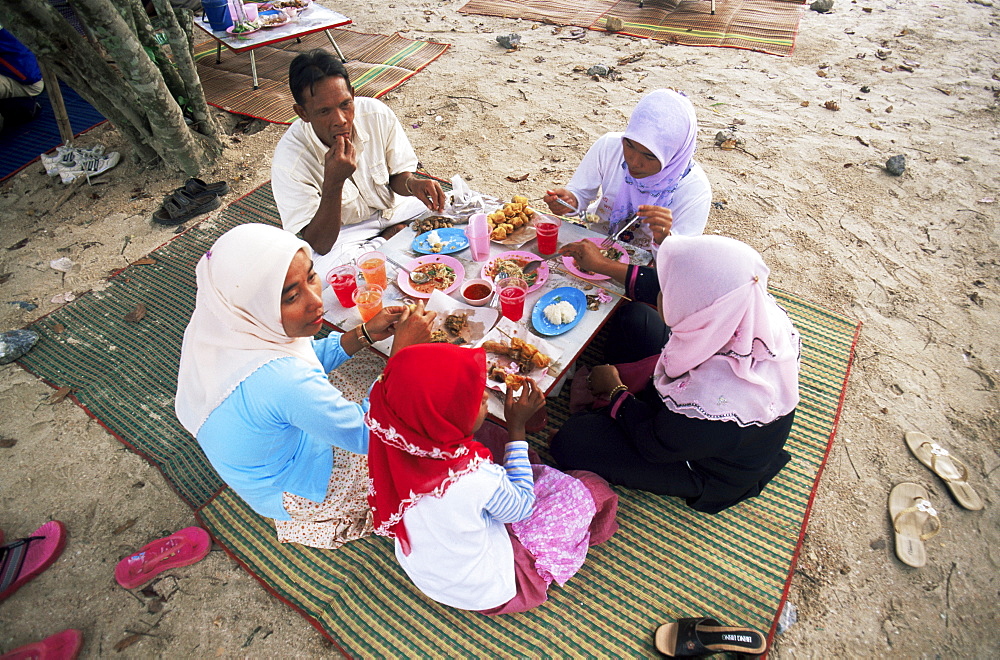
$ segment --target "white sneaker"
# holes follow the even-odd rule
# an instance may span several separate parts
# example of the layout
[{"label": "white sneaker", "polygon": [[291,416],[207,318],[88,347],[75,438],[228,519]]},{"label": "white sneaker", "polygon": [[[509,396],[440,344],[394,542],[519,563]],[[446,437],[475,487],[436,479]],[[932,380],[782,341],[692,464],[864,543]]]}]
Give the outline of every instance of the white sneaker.
[{"label": "white sneaker", "polygon": [[94,157],[88,157],[83,159],[81,164],[84,174],[86,174],[88,181],[93,177],[102,174],[117,165],[120,160],[120,156],[118,152],[111,152],[107,154]]}]

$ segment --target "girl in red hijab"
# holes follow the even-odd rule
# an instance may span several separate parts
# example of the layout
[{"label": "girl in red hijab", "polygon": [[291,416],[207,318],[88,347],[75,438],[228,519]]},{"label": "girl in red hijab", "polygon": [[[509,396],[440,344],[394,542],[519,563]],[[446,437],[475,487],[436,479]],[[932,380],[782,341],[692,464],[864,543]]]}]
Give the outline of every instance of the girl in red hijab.
[{"label": "girl in red hijab", "polygon": [[508,432],[501,466],[494,462],[491,451],[474,437],[484,440],[500,429],[495,424],[482,428],[487,414],[486,363],[484,351],[445,344],[420,344],[403,349],[390,359],[370,395],[371,409],[365,418],[371,430],[369,452],[370,502],[376,533],[394,538],[396,558],[415,585],[430,598],[453,607],[493,614],[524,611],[545,601],[548,584],[554,580],[563,585],[583,564],[588,546],[605,540],[618,528],[614,520],[618,498],[605,482],[591,472],[574,477],[548,467],[530,465],[524,423],[544,405],[544,397],[532,380],[527,380],[519,397],[508,389],[504,409]]}]

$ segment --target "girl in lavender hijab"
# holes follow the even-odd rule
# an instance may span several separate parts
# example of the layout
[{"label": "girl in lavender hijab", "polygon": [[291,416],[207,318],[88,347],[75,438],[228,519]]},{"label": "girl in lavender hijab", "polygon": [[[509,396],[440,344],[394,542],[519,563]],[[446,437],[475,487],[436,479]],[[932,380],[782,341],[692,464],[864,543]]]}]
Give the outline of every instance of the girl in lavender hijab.
[{"label": "girl in lavender hijab", "polygon": [[617,228],[637,213],[641,221],[638,228],[623,235],[623,240],[644,248],[654,247],[668,234],[695,236],[703,233],[711,203],[711,189],[704,171],[693,159],[697,129],[694,107],[686,96],[672,90],[662,89],[651,92],[639,101],[632,113],[625,131],[608,133],[597,140],[587,153],[567,186],[547,191],[543,199],[554,214],[565,215],[574,211],[596,215],[598,222],[591,226],[598,231]]},{"label": "girl in lavender hijab", "polygon": [[[615,321],[642,318],[643,327],[619,327],[610,334],[620,365],[599,365],[584,377],[595,404],[605,406],[574,414],[552,439],[552,455],[563,470],[591,470],[615,484],[683,498],[693,509],[713,514],[758,494],[791,458],[784,449],[798,401],[799,336],[787,315],[767,292],[768,268],[755,250],[737,240],[719,236],[665,237],[657,253],[655,274],[659,281],[660,328],[653,328],[646,317],[620,316]],[[661,349],[650,349],[650,338],[659,336]],[[574,382],[576,393],[586,392]]]}]

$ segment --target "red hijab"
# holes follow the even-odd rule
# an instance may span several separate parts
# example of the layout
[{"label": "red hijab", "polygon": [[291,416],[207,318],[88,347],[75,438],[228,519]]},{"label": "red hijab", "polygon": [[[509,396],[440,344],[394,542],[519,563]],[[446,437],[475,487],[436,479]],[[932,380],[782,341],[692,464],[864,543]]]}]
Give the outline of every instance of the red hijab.
[{"label": "red hijab", "polygon": [[368,463],[370,482],[368,500],[373,512],[376,534],[397,538],[405,555],[409,554],[410,546],[402,515],[425,495],[442,496],[448,487],[463,475],[478,469],[480,464],[491,459],[490,451],[472,438],[474,424],[480,408],[486,381],[486,352],[440,343],[407,346],[389,360],[384,371],[374,385],[370,395],[370,409],[366,417],[370,432]]}]

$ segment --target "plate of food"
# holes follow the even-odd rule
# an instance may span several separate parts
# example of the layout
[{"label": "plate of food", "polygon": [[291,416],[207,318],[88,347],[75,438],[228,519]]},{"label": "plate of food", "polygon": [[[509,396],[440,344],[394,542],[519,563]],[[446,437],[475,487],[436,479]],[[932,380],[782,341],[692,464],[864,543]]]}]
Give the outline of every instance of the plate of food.
[{"label": "plate of food", "polygon": [[[567,256],[562,256],[562,264],[573,274],[585,279],[592,280],[603,280],[610,279],[609,276],[588,271],[578,268],[573,257]],[[622,263],[629,264],[630,258],[623,245],[619,243],[613,243],[609,248],[601,250],[604,256]],[[595,244],[599,247],[604,239],[592,237],[588,237],[587,240]]]},{"label": "plate of food", "polygon": [[404,292],[410,295],[421,298],[429,298],[436,289],[445,294],[450,293],[459,287],[465,276],[465,269],[458,260],[446,255],[434,254],[417,258],[404,265],[406,269],[416,273],[426,273],[431,277],[430,281],[420,284],[414,283],[407,272],[400,269],[397,276],[397,283]]},{"label": "plate of food", "polygon": [[525,338],[517,335],[527,335],[526,328],[517,325],[502,317],[498,324],[486,337],[481,346],[486,353],[487,363],[487,387],[505,393],[508,387],[519,389],[525,377],[531,377],[543,391],[555,381],[549,373],[549,368],[556,364],[560,355],[560,349],[544,340],[531,337]]},{"label": "plate of food", "polygon": [[422,254],[448,254],[460,251],[470,246],[464,230],[457,228],[441,228],[430,230],[415,237],[412,243],[412,250]]},{"label": "plate of food", "polygon": [[574,328],[581,320],[587,309],[587,299],[585,294],[577,288],[571,287],[559,287],[545,294],[534,306],[531,317],[534,328],[538,333],[547,336],[553,336],[562,334]]},{"label": "plate of food", "polygon": [[516,247],[523,245],[536,237],[536,231],[531,221],[535,211],[528,206],[528,200],[525,196],[514,195],[511,202],[505,203],[499,208],[487,215],[491,241]]},{"label": "plate of food", "polygon": [[262,25],[263,28],[270,28],[279,27],[287,24],[291,21],[291,17],[283,11],[275,9],[262,11],[258,12],[258,20]]},{"label": "plate of food", "polygon": [[476,307],[457,301],[435,289],[425,307],[429,311],[438,313],[431,327],[431,342],[444,342],[462,346],[475,347],[484,339],[487,333],[495,324],[499,315],[499,310],[491,307]]},{"label": "plate of food", "polygon": [[490,260],[482,267],[481,276],[484,279],[494,280],[496,275],[502,272],[508,277],[524,277],[528,285],[528,292],[534,291],[541,287],[547,280],[549,275],[549,267],[547,261],[542,261],[535,271],[524,276],[521,270],[523,266],[532,261],[542,259],[538,255],[525,251],[507,251]]},{"label": "plate of food", "polygon": [[233,25],[227,28],[226,32],[235,37],[241,37],[249,35],[259,31],[260,27],[252,22],[248,22],[241,25]]}]

